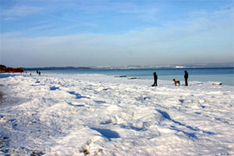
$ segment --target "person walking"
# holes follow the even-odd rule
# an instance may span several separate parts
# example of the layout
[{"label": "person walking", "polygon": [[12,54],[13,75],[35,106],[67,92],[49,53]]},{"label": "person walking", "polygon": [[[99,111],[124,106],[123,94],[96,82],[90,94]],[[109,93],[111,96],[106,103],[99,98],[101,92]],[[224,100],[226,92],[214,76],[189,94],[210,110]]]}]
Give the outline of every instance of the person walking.
[{"label": "person walking", "polygon": [[184,76],[185,82],[185,86],[188,86],[188,80],[187,82],[188,78],[188,74],[189,75],[187,71],[185,69],[184,74],[185,72]]},{"label": "person walking", "polygon": [[153,73],[154,77],[154,84],[151,86],[157,86],[157,81],[158,77],[156,73],[156,72]]}]

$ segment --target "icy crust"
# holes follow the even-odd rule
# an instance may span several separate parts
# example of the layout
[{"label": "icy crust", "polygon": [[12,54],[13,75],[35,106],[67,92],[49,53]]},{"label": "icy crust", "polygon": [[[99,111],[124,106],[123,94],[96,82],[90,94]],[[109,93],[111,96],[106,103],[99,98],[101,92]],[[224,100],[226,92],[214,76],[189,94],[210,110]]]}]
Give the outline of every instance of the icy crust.
[{"label": "icy crust", "polygon": [[158,81],[159,87],[151,87],[152,81],[148,80],[121,78],[112,76],[79,74],[68,75],[56,74],[49,74],[41,76],[16,75],[9,77],[0,79],[0,84],[4,84],[0,88],[4,93],[0,108],[0,155],[5,155],[9,154],[16,155],[59,155],[63,156],[70,155],[120,155],[118,156],[126,155],[130,156],[145,155],[234,155],[234,86],[222,86],[212,85],[212,82],[207,83],[197,82],[189,82],[189,87],[181,86],[174,86],[173,81]]}]

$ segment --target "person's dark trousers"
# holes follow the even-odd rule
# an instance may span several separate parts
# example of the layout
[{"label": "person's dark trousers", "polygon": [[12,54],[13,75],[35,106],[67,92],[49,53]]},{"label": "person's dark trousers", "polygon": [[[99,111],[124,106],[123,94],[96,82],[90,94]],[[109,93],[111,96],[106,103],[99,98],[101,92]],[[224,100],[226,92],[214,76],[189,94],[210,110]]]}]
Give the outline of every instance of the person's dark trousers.
[{"label": "person's dark trousers", "polygon": [[156,80],[152,86],[157,86],[157,82]]},{"label": "person's dark trousers", "polygon": [[185,86],[188,86],[188,82],[186,78],[185,81]]},{"label": "person's dark trousers", "polygon": [[157,80],[155,80],[154,85],[155,86],[157,86]]}]

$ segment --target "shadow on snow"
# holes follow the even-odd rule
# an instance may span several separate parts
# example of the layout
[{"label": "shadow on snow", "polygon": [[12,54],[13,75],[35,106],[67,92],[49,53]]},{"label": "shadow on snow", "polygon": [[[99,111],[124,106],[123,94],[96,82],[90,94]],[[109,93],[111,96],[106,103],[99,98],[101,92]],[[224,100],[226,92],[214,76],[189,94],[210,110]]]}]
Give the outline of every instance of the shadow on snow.
[{"label": "shadow on snow", "polygon": [[110,142],[112,138],[120,138],[119,134],[116,132],[109,129],[103,129],[91,127],[90,129],[95,130],[101,134],[102,136],[106,138],[107,138]]},{"label": "shadow on snow", "polygon": [[76,93],[73,91],[69,91],[68,93],[76,96],[76,100],[77,99],[85,98],[90,99],[89,97],[83,96],[78,93]]},{"label": "shadow on snow", "polygon": [[[198,132],[196,131],[201,131],[206,134],[213,135],[215,135],[215,133],[207,131],[200,130],[199,128],[195,128],[184,124],[178,121],[173,120],[167,112],[159,110],[158,108],[157,110],[164,118],[169,120],[176,124],[179,124],[177,125],[185,127],[190,130],[194,131]],[[198,136],[197,138],[196,133],[192,133],[186,132],[177,128],[176,126],[171,126],[171,129],[177,131],[177,132],[181,132],[187,136],[195,139],[198,139]]]}]

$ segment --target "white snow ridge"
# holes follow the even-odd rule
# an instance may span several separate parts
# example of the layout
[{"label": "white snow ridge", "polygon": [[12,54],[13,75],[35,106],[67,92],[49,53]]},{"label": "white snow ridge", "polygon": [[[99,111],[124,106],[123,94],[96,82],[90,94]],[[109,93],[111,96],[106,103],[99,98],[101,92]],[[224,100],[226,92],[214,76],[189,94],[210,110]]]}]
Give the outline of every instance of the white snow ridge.
[{"label": "white snow ridge", "polygon": [[0,108],[0,155],[34,155],[39,156],[43,155],[48,156],[54,155],[63,156],[72,156],[93,155],[108,156],[112,155],[119,156],[146,156],[166,156],[171,155],[175,156],[192,155],[234,155],[234,86],[216,85],[212,85],[212,82],[189,82],[189,86],[174,86],[173,81],[158,80],[159,87],[151,87],[152,80],[130,79],[123,77],[119,77],[90,74],[48,74],[40,76],[32,75],[16,74],[9,77],[0,79],[0,89],[3,93]]}]

